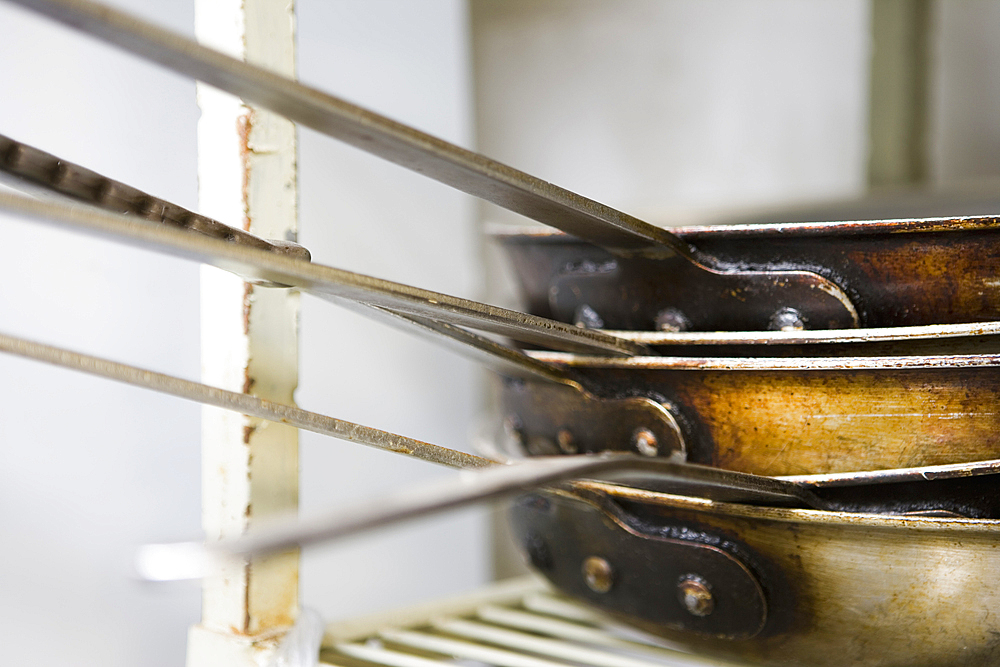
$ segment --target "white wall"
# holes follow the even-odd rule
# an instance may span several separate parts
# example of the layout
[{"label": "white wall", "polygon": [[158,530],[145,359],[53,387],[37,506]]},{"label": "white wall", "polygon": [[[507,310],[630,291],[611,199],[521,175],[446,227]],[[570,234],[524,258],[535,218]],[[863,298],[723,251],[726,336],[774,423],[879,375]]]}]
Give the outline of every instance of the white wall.
[{"label": "white wall", "polygon": [[[128,578],[132,549],[143,541],[188,538],[199,535],[199,409],[190,404],[0,355],[0,449],[4,464],[0,469],[0,633],[5,664],[174,665],[183,663],[187,627],[199,620],[199,593],[196,585],[142,586]],[[191,208],[196,206],[194,85],[0,3],[0,131]],[[192,378],[198,378],[198,266],[132,251],[2,217],[0,221],[0,330]],[[301,132],[301,238],[318,261],[471,297],[478,291],[472,209],[464,197],[308,132]],[[467,143],[470,135],[465,6],[460,0],[300,1],[301,79],[454,140]],[[461,449],[478,403],[475,368],[451,355],[308,298],[303,300],[301,406]],[[470,512],[348,545],[306,552],[302,569],[303,601],[332,620],[474,586],[486,577],[486,541],[479,513]],[[446,473],[415,462],[306,434],[302,439],[302,512],[378,496],[390,489]],[[121,0],[115,3],[191,35],[194,12],[187,2]]]},{"label": "white wall", "polygon": [[[128,579],[132,548],[142,541],[197,534],[199,523],[199,411],[198,406],[0,355],[0,448],[4,464],[0,469],[0,635],[6,664],[177,664],[182,661],[186,627],[198,617],[199,595],[196,586],[147,588]],[[190,207],[196,203],[193,83],[164,74],[3,4],[0,8],[0,91],[0,131]],[[193,378],[198,377],[198,267],[3,218],[0,224],[0,330]],[[151,5],[136,0],[129,5],[179,29],[190,30],[192,10],[180,3]]]},{"label": "white wall", "polygon": [[996,37],[1000,22],[1000,4],[986,0],[952,1],[939,3],[935,8],[931,119],[932,128],[930,145],[932,177],[936,185],[954,186],[965,181],[988,181],[988,191],[995,195],[1000,174],[1000,42]]},{"label": "white wall", "polygon": [[730,209],[858,195],[866,186],[867,101],[870,9],[867,2],[768,0],[748,3],[735,0],[661,2],[657,0],[473,0],[478,125],[480,150],[656,224],[678,224]]}]

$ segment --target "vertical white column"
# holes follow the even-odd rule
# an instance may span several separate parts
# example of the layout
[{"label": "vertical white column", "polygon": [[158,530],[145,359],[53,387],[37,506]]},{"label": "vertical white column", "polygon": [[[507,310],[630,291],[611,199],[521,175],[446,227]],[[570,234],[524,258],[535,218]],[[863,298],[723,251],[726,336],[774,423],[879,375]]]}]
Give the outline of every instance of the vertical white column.
[{"label": "vertical white column", "polygon": [[[201,113],[198,130],[200,208],[202,213],[268,238],[295,241],[297,223],[296,138],[293,123],[200,83],[197,94]],[[290,404],[297,384],[299,294],[295,291],[251,286],[230,275],[206,266],[202,272],[201,305],[202,378],[206,383]],[[203,413],[202,491],[203,525],[209,539],[239,535],[258,519],[295,510],[298,505],[298,438],[296,429],[206,407]],[[204,582],[202,622],[190,632],[187,665],[260,665],[266,661],[281,635],[295,620],[298,608],[299,553],[292,552],[262,559],[252,559]],[[286,75],[295,77],[294,4],[286,0],[196,0],[196,34],[203,44]]]}]

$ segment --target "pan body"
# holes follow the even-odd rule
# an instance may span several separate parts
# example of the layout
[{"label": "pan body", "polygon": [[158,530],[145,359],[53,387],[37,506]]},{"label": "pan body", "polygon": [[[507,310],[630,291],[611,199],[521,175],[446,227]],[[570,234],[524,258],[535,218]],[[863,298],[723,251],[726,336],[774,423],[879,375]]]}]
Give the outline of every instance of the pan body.
[{"label": "pan body", "polygon": [[[585,492],[532,496],[513,507],[513,525],[533,564],[558,588],[626,622],[702,654],[759,665],[971,666],[1000,664],[1000,590],[995,581],[1000,568],[1000,524],[995,521],[902,517],[766,508],[718,503],[584,482]],[[692,615],[678,589],[695,580],[711,595],[712,609],[704,616]],[[595,590],[585,583],[586,562],[597,557],[606,562],[611,583],[606,590]],[[734,562],[713,570],[721,550]],[[688,547],[671,544],[688,540]]]},{"label": "pan body", "polygon": [[[1000,320],[1000,223],[994,218],[948,219],[702,227],[672,229],[695,250],[700,258],[721,270],[808,270],[827,278],[845,292],[857,311],[858,325],[863,328],[909,326]],[[685,319],[707,323],[692,330],[741,330],[755,329],[722,313],[696,314],[706,288],[681,258],[652,259],[615,256],[602,249],[558,232],[495,233],[513,263],[528,312],[568,322],[575,321],[584,305],[602,328],[640,331],[684,324]],[[805,328],[828,328],[821,323],[804,322]]]},{"label": "pan body", "polygon": [[[816,474],[918,467],[1000,458],[1000,357],[992,355],[861,358],[749,358],[711,359],[671,357],[602,358],[536,351],[535,358],[567,369],[591,392],[606,402],[626,396],[643,396],[657,401],[671,413],[682,444],[667,455],[681,448],[689,462],[768,476]],[[507,381],[501,397],[508,419],[530,426],[552,412],[551,401],[536,382]],[[628,433],[651,426],[632,414],[604,412],[589,407],[565,411],[565,423],[551,424],[551,432],[596,432],[607,419],[634,420],[618,426],[617,432]],[[627,438],[601,440],[585,451],[617,450],[634,452],[634,443]],[[533,442],[553,435],[529,431],[520,440]]]}]

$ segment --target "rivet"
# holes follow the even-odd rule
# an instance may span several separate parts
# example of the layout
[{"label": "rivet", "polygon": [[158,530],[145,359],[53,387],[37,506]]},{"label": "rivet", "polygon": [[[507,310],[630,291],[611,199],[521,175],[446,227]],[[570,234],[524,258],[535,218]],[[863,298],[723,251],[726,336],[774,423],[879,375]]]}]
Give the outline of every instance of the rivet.
[{"label": "rivet", "polygon": [[61,188],[71,184],[70,179],[71,175],[71,171],[66,164],[60,161],[56,165],[52,170],[49,181],[53,186]]},{"label": "rivet", "polygon": [[633,435],[633,445],[640,454],[647,456],[657,456],[659,452],[658,447],[658,440],[655,434],[649,429],[645,427],[640,427]]},{"label": "rivet", "polygon": [[525,551],[532,566],[541,571],[547,571],[551,569],[553,565],[553,561],[550,548],[544,539],[535,533],[532,533],[527,536],[525,547]]},{"label": "rivet", "polygon": [[569,429],[565,428],[560,428],[556,435],[556,441],[561,451],[567,454],[574,454],[578,452],[578,448],[573,435]]},{"label": "rivet", "polygon": [[608,561],[603,558],[596,556],[590,556],[583,562],[582,569],[583,574],[586,585],[593,591],[599,593],[607,593],[612,587],[614,578],[612,568]]},{"label": "rivet", "polygon": [[674,308],[667,308],[659,312],[654,319],[655,326],[658,331],[671,332],[681,332],[689,330],[691,326],[690,320],[680,311]]},{"label": "rivet", "polygon": [[15,169],[21,166],[21,162],[24,157],[26,152],[24,146],[15,142],[9,148],[4,156],[4,162],[11,168]]},{"label": "rivet", "polygon": [[771,317],[769,325],[769,330],[780,331],[800,331],[805,329],[805,320],[801,313],[795,308],[786,307],[779,310]]},{"label": "rivet", "polygon": [[690,574],[682,577],[678,584],[678,598],[684,608],[693,616],[702,617],[708,616],[714,609],[714,598],[707,582],[701,576]]},{"label": "rivet", "polygon": [[302,259],[306,261],[311,261],[311,254],[309,250],[296,242],[288,240],[276,239],[268,239],[269,242],[274,250],[291,257]]},{"label": "rivet", "polygon": [[588,329],[600,329],[604,327],[604,321],[594,309],[587,304],[582,304],[576,308],[574,316],[574,324],[578,327]]},{"label": "rivet", "polygon": [[524,447],[529,454],[533,456],[551,456],[559,454],[559,449],[556,443],[548,437],[537,435],[529,435],[526,440]]},{"label": "rivet", "polygon": [[516,415],[507,415],[503,422],[503,427],[506,434],[515,445],[520,446],[524,446],[524,436],[522,423],[520,418]]}]

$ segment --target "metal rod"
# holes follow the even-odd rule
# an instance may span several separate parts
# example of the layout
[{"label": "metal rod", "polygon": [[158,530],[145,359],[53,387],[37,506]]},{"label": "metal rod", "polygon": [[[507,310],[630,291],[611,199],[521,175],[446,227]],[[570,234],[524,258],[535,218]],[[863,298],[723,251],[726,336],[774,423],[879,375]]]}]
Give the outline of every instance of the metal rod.
[{"label": "metal rod", "polygon": [[728,501],[739,500],[764,503],[803,503],[811,507],[824,508],[824,502],[800,485],[765,477],[632,455],[604,454],[531,458],[515,464],[464,472],[457,478],[405,490],[380,499],[378,503],[366,503],[307,519],[294,519],[253,530],[240,538],[207,545],[187,542],[144,546],[138,553],[136,563],[140,575],[147,579],[166,580],[201,577],[227,559],[276,552],[356,535],[404,522],[475,504],[511,496],[529,489],[571,479],[592,478],[612,480],[624,475],[645,474],[684,485],[693,484],[698,487],[698,495],[712,498],[717,490]]},{"label": "metal rod", "polygon": [[[286,254],[306,260],[311,260],[309,251],[295,243],[270,241],[206,217],[13,139],[0,134],[0,177],[6,177],[16,188],[44,198],[62,197],[91,204],[110,212],[135,215],[152,222],[190,230],[235,244]],[[449,347],[492,368],[509,374],[528,375],[579,387],[564,370],[532,359],[521,352],[455,326],[344,300],[340,304],[367,315],[384,321],[437,342],[458,343]],[[266,286],[289,287],[265,281],[255,281]]]},{"label": "metal rod", "polygon": [[84,202],[112,212],[139,216],[147,220],[197,232],[207,236],[258,249],[282,253],[308,260],[310,256],[306,249],[295,243],[269,241],[241,229],[232,227],[151,195],[138,189],[6,136],[0,134],[0,175],[6,176],[7,182],[20,189],[27,189],[30,194],[48,193]]},{"label": "metal rod", "polygon": [[520,377],[531,377],[561,384],[585,393],[583,386],[564,368],[539,361],[521,351],[456,326],[415,316],[397,313],[390,310],[375,307],[371,309],[384,315],[381,319],[391,325],[436,343],[442,343],[456,352],[504,375]]},{"label": "metal rod", "polygon": [[[590,491],[618,497],[633,493],[646,497],[656,493],[648,488],[662,483],[672,487],[670,493],[716,501],[772,505],[793,504],[826,511],[852,511],[816,495],[807,479],[793,481],[633,455],[604,453],[599,455],[535,457],[507,465],[460,473],[460,477],[404,490],[381,499],[377,504],[365,503],[306,519],[289,518],[286,522],[256,529],[239,538],[207,544],[192,542],[147,545],[138,552],[136,566],[141,576],[155,581],[202,577],[229,559],[270,553],[353,536],[396,524],[487,501],[496,500],[567,480],[579,480],[568,488],[573,493]],[[946,466],[926,468],[927,475],[916,475],[912,469],[899,479],[866,478],[869,483],[944,479],[957,476],[994,475],[999,471],[995,460],[966,465],[959,473]],[[826,485],[822,479],[816,479],[818,487]],[[628,486],[613,485],[623,479]]]},{"label": "metal rod", "polygon": [[671,233],[604,205],[310,87],[230,57],[120,11],[85,0],[11,0],[21,5],[142,57],[270,109],[290,119],[370,153],[515,212],[615,251],[665,255],[678,254],[697,264],[688,245]]},{"label": "metal rod", "polygon": [[409,456],[448,467],[466,469],[496,465],[496,461],[435,445],[392,433],[311,412],[295,407],[264,400],[247,394],[237,393],[112,361],[6,335],[0,333],[0,351],[101,377],[275,422],[282,423],[313,432]]},{"label": "metal rod", "polygon": [[237,245],[152,223],[138,218],[54,202],[44,202],[12,193],[0,193],[0,209],[44,223],[215,266],[250,279],[297,287],[316,296],[339,303],[345,299],[457,326],[463,326],[557,349],[627,356],[643,352],[643,346],[604,333],[473,301],[321,265],[296,258]]}]

